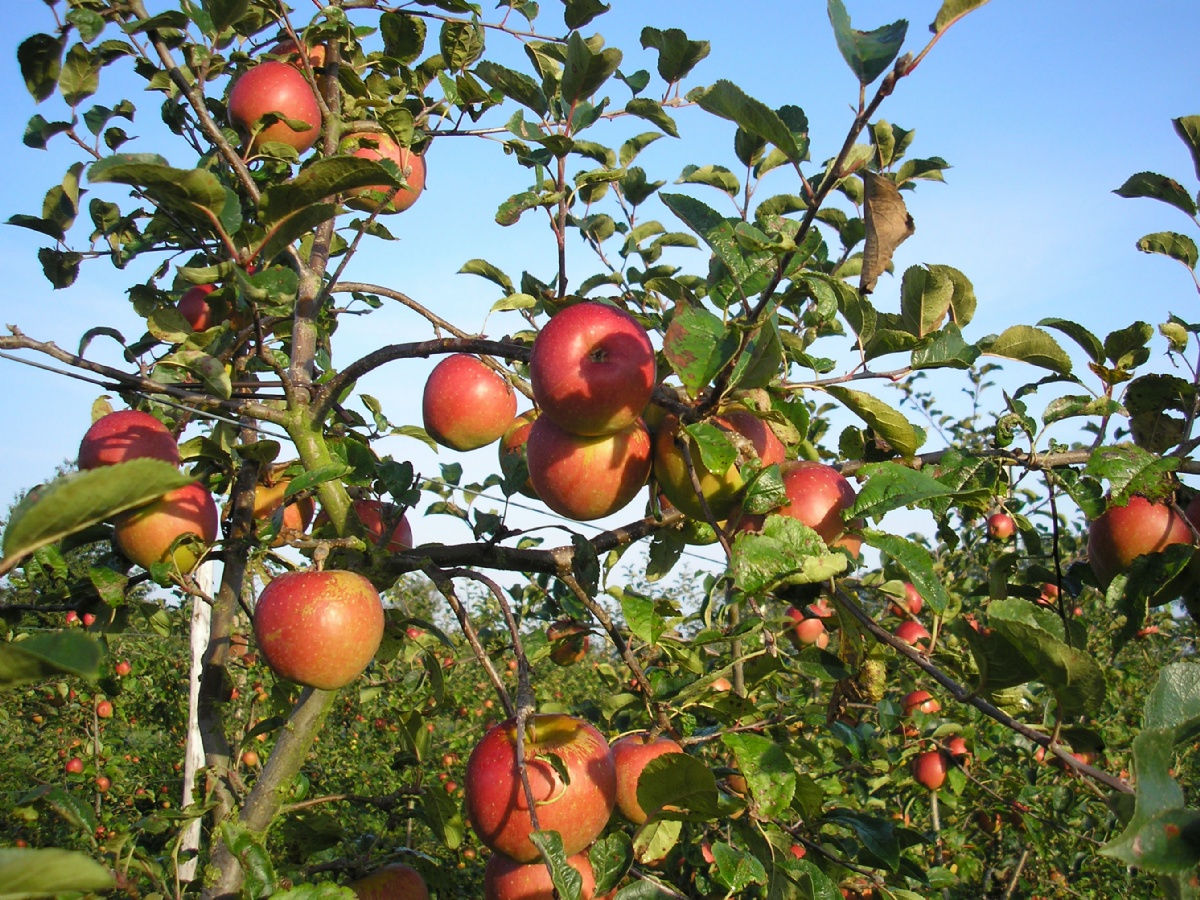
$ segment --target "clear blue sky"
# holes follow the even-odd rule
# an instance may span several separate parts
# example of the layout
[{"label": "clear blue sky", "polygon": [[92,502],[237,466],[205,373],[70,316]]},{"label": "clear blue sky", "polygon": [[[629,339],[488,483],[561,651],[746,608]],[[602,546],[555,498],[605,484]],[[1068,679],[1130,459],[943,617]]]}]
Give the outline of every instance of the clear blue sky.
[{"label": "clear blue sky", "polygon": [[[1150,0],[1141,4],[1103,0],[993,0],[950,31],[880,112],[883,118],[916,131],[913,156],[942,155],[951,165],[944,185],[925,184],[907,200],[918,231],[896,254],[897,273],[918,262],[956,265],[974,281],[980,308],[968,339],[1051,315],[1079,319],[1099,334],[1139,317],[1157,325],[1171,311],[1195,321],[1197,297],[1184,271],[1164,258],[1141,255],[1132,245],[1144,232],[1190,228],[1180,213],[1148,200],[1122,200],[1110,192],[1134,172],[1150,168],[1196,186],[1189,156],[1171,130],[1170,117],[1200,113],[1200,5],[1193,0]],[[654,57],[637,43],[642,24],[683,27],[692,38],[712,41],[712,53],[691,75],[689,87],[728,78],[771,106],[792,102],[806,109],[815,161],[837,152],[857,96],[857,83],[837,53],[822,0],[794,3],[748,0],[733,4],[699,0],[613,1],[614,12],[589,25],[627,53],[622,70],[653,69]],[[496,290],[480,279],[455,274],[465,260],[483,256],[515,275],[524,267],[546,276],[554,265],[546,231],[536,219],[502,230],[491,220],[498,202],[527,185],[526,172],[473,140],[443,140],[430,150],[428,192],[412,210],[386,223],[403,240],[365,252],[346,277],[394,285],[467,329],[481,329]],[[52,292],[35,257],[43,239],[28,230],[0,226],[0,257],[5,275],[2,324],[16,324],[29,335],[73,348],[86,328],[105,323],[135,339],[141,330],[123,294],[134,276],[94,262],[71,290]],[[6,391],[0,495],[2,504],[74,455],[97,388],[0,360]],[[19,3],[8,10],[0,47],[0,83],[6,85],[6,116],[0,124],[8,177],[0,183],[0,215],[40,212],[43,193],[65,170],[65,158],[21,145],[24,123],[37,111],[51,119],[62,115],[53,99],[37,107],[24,90],[14,58],[19,40],[51,23],[41,3]],[[686,163],[733,165],[731,125],[680,113],[683,141],[660,140],[639,160],[654,176],[673,180]],[[422,339],[430,333],[410,312],[389,308],[364,320],[348,321],[336,337],[336,361],[343,365],[374,343]],[[941,0],[845,0],[856,28],[873,28],[902,17],[911,22],[906,50],[922,46]],[[397,363],[360,385],[384,401],[392,421],[417,423],[424,363]],[[434,457],[412,441],[392,440],[382,449],[430,471],[438,461],[462,461],[480,475],[494,464],[493,448]],[[152,134],[158,95],[133,98],[140,110],[130,134]],[[127,149],[162,152],[176,165],[186,165],[185,148],[138,141]],[[885,275],[874,295],[879,306],[898,301],[898,280]],[[439,525],[425,535],[465,541],[466,529]],[[561,24],[556,0],[544,0],[544,21]],[[496,337],[513,326],[496,317],[486,327]],[[590,274],[581,250],[576,250],[572,272]],[[99,341],[93,353],[113,360],[112,347]],[[627,93],[615,82],[606,88],[619,102]],[[655,214],[673,228],[669,212]]]}]

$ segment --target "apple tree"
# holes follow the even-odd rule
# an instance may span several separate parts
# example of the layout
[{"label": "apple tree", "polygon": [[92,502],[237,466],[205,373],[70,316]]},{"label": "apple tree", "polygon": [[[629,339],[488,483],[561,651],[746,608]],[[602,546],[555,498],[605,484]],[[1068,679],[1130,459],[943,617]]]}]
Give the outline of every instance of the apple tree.
[{"label": "apple tree", "polygon": [[[151,12],[140,0],[63,0],[17,54],[34,111],[24,143],[73,158],[39,211],[8,219],[49,239],[37,259],[56,290],[105,263],[128,275],[128,301],[145,332],[128,341],[101,316],[73,352],[13,326],[0,348],[49,359],[105,384],[75,470],[33,489],[9,515],[2,551],[9,628],[0,658],[5,686],[44,704],[88,690],[89,760],[68,758],[67,778],[94,777],[90,816],[53,767],[19,806],[90,824],[112,784],[87,768],[108,759],[116,732],[148,740],[94,688],[137,669],[104,653],[145,627],[195,649],[195,676],[163,666],[192,699],[149,708],[180,737],[199,778],[183,811],[131,800],[82,847],[45,828],[35,846],[0,850],[2,881],[45,892],[107,888],[227,896],[383,896],[372,891],[506,897],[533,884],[542,896],[918,897],[1125,892],[1196,896],[1199,816],[1184,793],[1200,706],[1200,670],[1192,660],[1199,505],[1179,476],[1196,474],[1197,326],[1178,316],[1095,335],[1084,323],[1052,318],[982,336],[971,328],[978,302],[968,274],[944,259],[893,272],[892,254],[914,229],[904,198],[947,168],[882,111],[983,0],[944,0],[923,44],[903,20],[858,30],[841,0],[826,3],[853,108],[843,135],[813,134],[798,102],[772,107],[703,68],[710,44],[678,28],[645,28],[635,50],[604,42],[604,3],[331,0],[289,7],[275,0],[201,0]],[[460,266],[496,290],[484,334],[449,319],[369,251],[401,239],[443,147],[473,140],[490,170],[519,173],[523,189],[487,198],[497,227],[539,225],[547,260],[537,272],[467,246]],[[396,303],[423,323],[424,338],[344,357],[338,329]],[[651,144],[681,141],[705,118],[720,123],[726,145],[697,147],[683,171],[648,171]],[[1198,225],[1195,194],[1174,178],[1142,171],[1117,189],[1122,197],[1159,199]],[[383,373],[423,402],[419,424],[360,386]],[[1195,239],[1165,230],[1137,244],[1196,270]],[[440,475],[420,473],[403,451],[414,439],[442,447]],[[456,454],[498,445],[492,470],[467,484]],[[965,386],[974,407],[959,417],[937,400],[941,384]],[[1200,174],[1200,116],[1174,122]],[[427,538],[437,516],[470,533],[460,544]],[[688,574],[697,545],[720,555],[719,568]],[[896,533],[898,511],[924,517],[925,534]],[[520,511],[529,505],[561,523],[553,538]],[[470,712],[485,690],[497,721],[487,730]],[[347,767],[378,791],[330,788]],[[475,839],[493,852],[488,863],[458,853]],[[57,627],[64,612],[92,616],[86,627]],[[437,757],[458,776],[427,779]]]}]

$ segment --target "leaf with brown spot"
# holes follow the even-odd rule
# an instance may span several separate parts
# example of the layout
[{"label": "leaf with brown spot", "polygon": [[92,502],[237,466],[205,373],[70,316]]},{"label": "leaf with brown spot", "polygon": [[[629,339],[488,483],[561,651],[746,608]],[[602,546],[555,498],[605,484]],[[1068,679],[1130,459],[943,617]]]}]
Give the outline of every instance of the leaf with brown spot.
[{"label": "leaf with brown spot", "polygon": [[884,176],[864,170],[861,174],[864,182],[864,202],[865,242],[860,280],[860,293],[867,294],[873,291],[879,276],[889,267],[894,251],[901,243],[915,232],[915,225],[895,184]]}]

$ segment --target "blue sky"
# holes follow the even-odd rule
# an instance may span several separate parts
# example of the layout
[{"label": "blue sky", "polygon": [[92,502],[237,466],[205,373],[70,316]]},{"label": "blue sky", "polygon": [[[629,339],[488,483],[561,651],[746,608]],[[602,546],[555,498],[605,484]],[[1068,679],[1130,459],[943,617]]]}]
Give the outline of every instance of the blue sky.
[{"label": "blue sky", "polygon": [[[1101,335],[1138,317],[1157,325],[1171,311],[1195,321],[1196,292],[1178,264],[1136,252],[1133,241],[1149,231],[1190,228],[1181,213],[1148,200],[1123,200],[1110,193],[1134,172],[1150,168],[1196,186],[1190,159],[1171,129],[1170,118],[1200,112],[1200,5],[1191,0],[1153,0],[1143,4],[1098,0],[994,0],[952,29],[881,110],[881,117],[917,132],[911,155],[944,157],[951,165],[944,184],[925,184],[906,200],[918,230],[896,253],[896,271],[918,263],[946,263],[963,270],[975,285],[980,307],[968,339],[1051,315],[1077,319]],[[858,85],[837,52],[822,0],[788,3],[748,0],[733,4],[701,0],[612,1],[615,10],[588,26],[627,53],[622,70],[653,69],[655,56],[637,43],[641,25],[675,26],[712,43],[712,54],[691,74],[688,87],[727,78],[770,105],[798,104],[808,115],[815,162],[834,154],[852,117]],[[528,184],[527,173],[478,141],[445,139],[430,149],[427,193],[412,210],[386,223],[402,240],[364,252],[346,277],[393,285],[468,329],[482,329],[496,289],[479,278],[454,274],[471,257],[485,257],[515,275],[525,268],[546,276],[554,263],[546,229],[534,219],[504,230],[491,219],[499,202]],[[30,231],[0,226],[0,257],[7,284],[0,303],[3,319],[33,336],[73,348],[86,328],[105,323],[135,339],[141,329],[124,295],[134,272],[117,272],[101,262],[86,267],[76,287],[55,293],[42,277],[35,250],[45,241]],[[98,388],[0,359],[7,390],[0,503],[8,500],[74,455]],[[0,183],[0,216],[39,212],[44,192],[66,169],[65,156],[24,148],[20,137],[30,115],[61,116],[53,99],[37,107],[22,86],[14,55],[20,39],[51,24],[41,3],[21,3],[8,10],[0,47],[0,80],[9,98],[0,130],[9,176]],[[652,175],[672,181],[686,163],[734,165],[731,125],[681,111],[682,141],[661,139],[638,159]],[[335,360],[343,365],[376,343],[423,339],[431,334],[413,314],[390,306],[374,316],[346,322],[337,335]],[[845,0],[855,27],[869,29],[903,17],[910,20],[908,50],[922,47],[940,0]],[[418,423],[423,362],[397,363],[359,385],[384,401],[392,421]],[[493,467],[494,449],[434,457],[412,440],[392,439],[382,449],[429,472],[440,462],[461,461],[479,475]],[[133,96],[140,110],[131,134],[152,135],[157,97]],[[174,165],[186,165],[185,148],[146,141],[131,142],[128,149],[163,152]],[[898,304],[898,278],[884,276],[875,292],[876,305]],[[443,540],[467,540],[465,528],[430,523],[424,535]],[[543,19],[560,26],[556,0],[544,0]],[[494,317],[485,326],[494,337],[516,325]],[[572,272],[591,274],[590,261],[574,250]],[[111,360],[113,346],[98,342],[92,352]],[[618,102],[628,95],[614,82],[605,88]],[[656,216],[674,228],[665,209]]]}]

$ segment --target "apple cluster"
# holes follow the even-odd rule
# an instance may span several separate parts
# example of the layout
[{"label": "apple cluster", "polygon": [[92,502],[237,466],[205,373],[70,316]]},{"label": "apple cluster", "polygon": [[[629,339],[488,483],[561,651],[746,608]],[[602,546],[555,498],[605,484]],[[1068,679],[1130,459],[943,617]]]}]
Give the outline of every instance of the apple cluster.
[{"label": "apple cluster", "polygon": [[521,778],[516,720],[510,719],[491,728],[473,750],[466,769],[466,808],[471,825],[482,842],[494,852],[485,869],[485,897],[494,900],[549,897],[553,895],[549,874],[530,838],[536,818],[539,829],[558,831],[569,863],[578,870],[583,880],[582,899],[591,900],[596,885],[586,849],[602,833],[615,807],[634,824],[644,824],[649,816],[637,801],[637,783],[647,762],[664,754],[685,752],[678,743],[663,735],[653,738],[643,732],[625,735],[610,745],[597,729],[584,720],[564,714],[534,714],[527,719],[521,738],[521,758],[533,801],[532,811]]},{"label": "apple cluster", "polygon": [[[216,540],[218,528],[218,509],[210,492],[197,482],[168,492],[155,501],[114,517],[114,541],[125,557],[145,568],[168,559],[180,572],[190,572],[200,560],[204,550]],[[160,420],[147,413],[136,410],[121,410],[101,416],[91,425],[82,438],[78,455],[78,465],[81,470],[94,469],[138,458],[158,459],[179,466],[181,459],[176,439]],[[194,536],[204,547],[199,549],[191,540],[176,544],[185,535]]]}]

